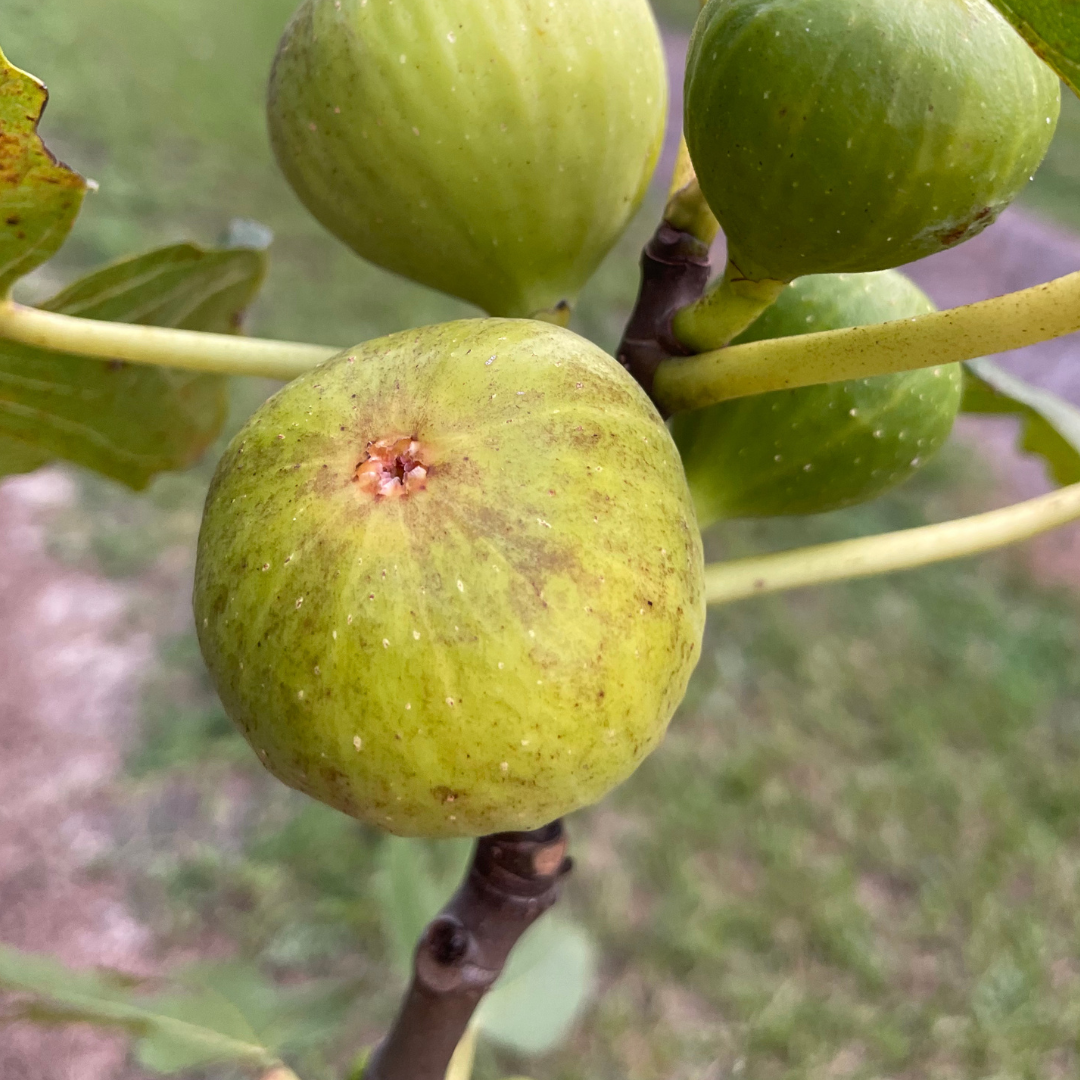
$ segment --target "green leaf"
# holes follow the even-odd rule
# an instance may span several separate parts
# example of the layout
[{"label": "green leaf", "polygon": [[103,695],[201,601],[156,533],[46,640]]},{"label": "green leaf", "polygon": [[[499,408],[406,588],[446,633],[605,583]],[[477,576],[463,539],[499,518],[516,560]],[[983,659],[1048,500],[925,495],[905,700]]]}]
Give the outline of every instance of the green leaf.
[{"label": "green leaf", "polygon": [[382,848],[379,892],[384,926],[389,938],[395,964],[402,973],[410,972],[413,957],[420,935],[450,897],[464,873],[471,849],[469,842],[442,842],[447,864],[442,873],[436,872],[428,845],[421,841],[388,836]]},{"label": "green leaf", "polygon": [[[16,442],[24,455],[0,447],[0,473],[26,471],[26,460],[60,457],[95,470],[139,490],[158,472],[185,468],[195,462],[220,432],[227,413],[227,380],[221,376],[82,358],[0,340],[0,436]],[[80,317],[215,332],[236,332],[265,275],[265,254],[249,249],[209,250],[183,243],[132,258],[90,274],[42,305],[43,309]]]},{"label": "green leaf", "polygon": [[1080,86],[1080,5],[1074,0],[991,0],[1033,48],[1076,93]]},{"label": "green leaf", "polygon": [[985,414],[1013,414],[1022,420],[1022,432],[1019,445],[1025,451],[1043,458],[1053,479],[1062,486],[1080,482],[1080,409],[1053,393],[1034,386],[1008,373],[990,360],[969,361],[965,366],[965,385],[962,409],[966,413]]},{"label": "green leaf", "polygon": [[0,51],[0,299],[8,294],[14,282],[49,259],[64,242],[78,214],[87,186],[85,179],[58,161],[49,152],[36,131],[48,98],[47,89],[37,79],[12,65]]},{"label": "green leaf", "polygon": [[347,984],[334,980],[309,981],[298,985],[282,986],[270,982],[251,964],[239,961],[196,963],[172,976],[178,984],[195,994],[195,998],[180,998],[183,1009],[189,1009],[191,1001],[209,1001],[211,995],[228,1003],[242,1022],[255,1032],[259,1043],[279,1054],[286,1048],[293,1052],[306,1047],[323,1046],[334,1037],[341,1022],[354,1005],[355,995]]},{"label": "green leaf", "polygon": [[203,1065],[233,1062],[267,1069],[280,1065],[280,1059],[260,1040],[236,1003],[229,999],[225,990],[202,987],[185,993],[154,997],[140,994],[137,983],[113,973],[73,971],[50,958],[28,954],[0,944],[0,988],[16,993],[16,1006],[0,1016],[0,1022],[21,1019],[47,1025],[86,1023],[127,1031],[136,1041],[136,1055],[143,1066],[164,1074]]},{"label": "green leaf", "polygon": [[563,1039],[589,998],[595,980],[595,951],[589,936],[578,926],[548,915],[536,924],[516,947],[500,980],[481,1004],[477,1017],[477,1024],[482,1035],[522,1053],[535,1054],[550,1050]]},{"label": "green leaf", "polygon": [[13,438],[0,436],[0,477],[31,472],[51,461],[51,455]]}]

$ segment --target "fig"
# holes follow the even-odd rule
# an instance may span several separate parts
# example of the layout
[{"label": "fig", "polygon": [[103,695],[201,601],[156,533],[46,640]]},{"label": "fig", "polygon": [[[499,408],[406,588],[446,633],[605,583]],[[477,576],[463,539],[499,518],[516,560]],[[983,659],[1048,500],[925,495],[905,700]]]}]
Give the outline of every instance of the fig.
[{"label": "fig", "polygon": [[[868,501],[906,479],[944,444],[952,429],[962,396],[961,366],[956,364],[850,381],[775,392],[737,399],[676,416],[672,423],[702,528],[716,520],[819,513]],[[931,300],[898,271],[890,270],[867,274],[810,276],[796,280],[736,341],[752,341],[908,318],[935,310]]]},{"label": "fig", "polygon": [[319,221],[364,258],[416,281],[470,301],[492,315],[516,317],[554,311],[573,298],[619,236],[645,193],[660,150],[666,113],[667,84],[662,43],[647,0],[333,0],[305,0],[284,33],[273,68],[268,105],[270,132],[279,163],[298,196]]},{"label": "fig", "polygon": [[1053,135],[1060,107],[1059,79],[986,0],[709,0],[694,29],[686,71],[685,136],[704,196],[727,234],[731,281],[789,281],[805,275],[872,271],[895,267],[962,242],[983,230],[1018,193],[1042,160]]},{"label": "fig", "polygon": [[358,346],[289,384],[255,413],[226,450],[211,485],[199,540],[194,602],[199,642],[224,705],[269,770],[286,783],[362,820],[401,835],[454,836],[533,828],[597,799],[629,775],[661,738],[698,657],[704,620],[702,543],[678,453],[654,405],[615,360],[568,330],[535,320],[479,319],[411,330]]}]

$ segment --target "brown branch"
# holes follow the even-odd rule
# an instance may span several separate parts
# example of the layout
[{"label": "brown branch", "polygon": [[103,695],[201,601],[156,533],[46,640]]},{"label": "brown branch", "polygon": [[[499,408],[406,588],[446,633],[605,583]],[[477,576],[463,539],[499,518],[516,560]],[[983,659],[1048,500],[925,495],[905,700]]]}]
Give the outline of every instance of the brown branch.
[{"label": "brown branch", "polygon": [[567,839],[561,820],[533,832],[497,834],[479,839],[469,872],[455,895],[427,928],[417,947],[413,980],[390,1034],[376,1049],[364,1073],[364,1080],[444,1080],[449,1062],[480,1001],[499,976],[514,945],[534,921],[556,902],[560,883],[572,866],[566,855]]},{"label": "brown branch", "polygon": [[691,352],[678,341],[671,325],[677,311],[702,297],[709,278],[710,266],[708,245],[691,233],[677,228],[664,220],[644,249],[641,260],[642,278],[638,297],[617,353],[619,360],[650,395],[656,369],[662,361],[671,357],[687,355]]}]

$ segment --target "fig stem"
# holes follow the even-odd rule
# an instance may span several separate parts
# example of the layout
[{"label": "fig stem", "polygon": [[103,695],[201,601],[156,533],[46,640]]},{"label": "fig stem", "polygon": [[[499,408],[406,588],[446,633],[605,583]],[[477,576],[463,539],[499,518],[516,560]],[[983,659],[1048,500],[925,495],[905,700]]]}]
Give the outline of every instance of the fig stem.
[{"label": "fig stem", "polygon": [[665,415],[704,407],[722,401],[774,391],[942,365],[1032,345],[1080,330],[1080,271],[1034,287],[965,306],[886,323],[765,340],[718,349],[691,357],[672,357],[657,364],[651,389],[652,398]]},{"label": "fig stem", "polygon": [[113,322],[75,317],[28,307],[7,300],[0,303],[0,337],[31,346],[88,357],[214,373],[257,376],[288,381],[342,351],[331,347]]},{"label": "fig stem", "polygon": [[651,394],[653,375],[663,359],[691,353],[675,336],[672,324],[677,311],[700,300],[710,276],[710,246],[719,231],[719,225],[701,194],[685,138],[681,138],[663,218],[642,252],[639,293],[616,354],[620,362],[647,392]]},{"label": "fig stem", "polygon": [[641,260],[641,282],[637,299],[617,351],[618,360],[651,396],[654,375],[659,366],[673,355],[685,355],[687,351],[673,334],[672,321],[677,310],[700,297],[708,280],[710,269],[708,247],[692,234],[675,228],[664,221],[643,249]]},{"label": "fig stem", "polygon": [[685,138],[681,139],[663,220],[677,230],[690,234],[707,246],[712,244],[720,230],[719,224],[708,205],[700,188]]},{"label": "fig stem", "polygon": [[716,605],[807,586],[876,575],[987,552],[1020,541],[1080,519],[1080,484],[1074,484],[1046,495],[983,514],[922,527],[760,556],[756,556],[706,566],[706,602]]},{"label": "fig stem", "polygon": [[673,321],[673,329],[676,337],[691,352],[698,353],[725,345],[749,326],[777,299],[787,283],[773,279],[755,280],[746,277],[733,262],[728,260],[723,278],[708,290],[702,298],[677,313]]},{"label": "fig stem", "polygon": [[[496,834],[478,840],[470,868],[459,889],[422,935],[415,955],[413,980],[390,1032],[374,1052],[364,1073],[364,1080],[444,1080],[460,1044],[468,1038],[471,1019],[482,998],[499,977],[514,945],[531,925],[557,901],[561,883],[571,868],[564,825],[560,820],[539,830]],[[472,1052],[471,1044],[466,1040],[455,1065],[463,1070]]]}]

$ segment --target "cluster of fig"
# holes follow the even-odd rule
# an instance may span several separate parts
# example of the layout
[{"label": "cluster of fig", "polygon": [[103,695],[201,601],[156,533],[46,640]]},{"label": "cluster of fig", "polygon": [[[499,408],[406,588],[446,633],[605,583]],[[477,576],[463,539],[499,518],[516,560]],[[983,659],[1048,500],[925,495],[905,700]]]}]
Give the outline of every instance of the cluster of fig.
[{"label": "cluster of fig", "polygon": [[[402,835],[451,836],[529,829],[596,800],[625,779],[661,739],[699,656],[705,605],[700,527],[721,518],[819,512],[866,500],[905,478],[945,441],[959,405],[959,372],[943,368],[749,398],[679,416],[669,429],[642,388],[613,358],[564,327],[575,297],[639,208],[656,164],[667,110],[663,44],[646,0],[306,0],[285,31],[270,79],[269,122],[275,152],[298,197],[329,230],[369,261],[478,305],[485,317],[407,331],[352,348],[280,390],[243,427],[217,467],[200,538],[194,605],[201,645],[225,706],[268,768],[285,782],[358,818]],[[1055,127],[1058,81],[984,0],[709,0],[694,33],[686,79],[686,136],[703,194],[728,235],[728,282],[765,283],[773,302],[739,341],[911,317],[931,309],[928,299],[891,267],[962,241],[989,223],[1037,166]]]}]

